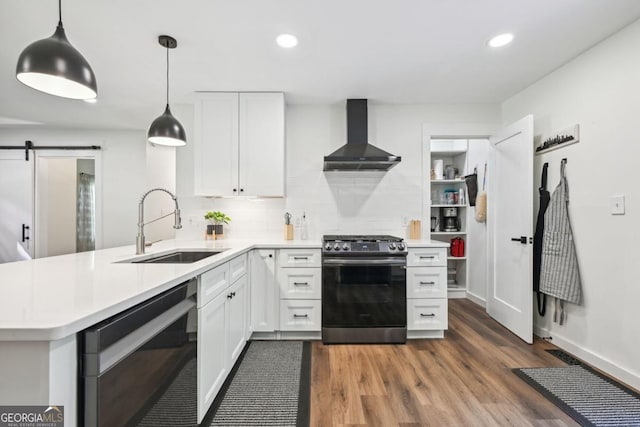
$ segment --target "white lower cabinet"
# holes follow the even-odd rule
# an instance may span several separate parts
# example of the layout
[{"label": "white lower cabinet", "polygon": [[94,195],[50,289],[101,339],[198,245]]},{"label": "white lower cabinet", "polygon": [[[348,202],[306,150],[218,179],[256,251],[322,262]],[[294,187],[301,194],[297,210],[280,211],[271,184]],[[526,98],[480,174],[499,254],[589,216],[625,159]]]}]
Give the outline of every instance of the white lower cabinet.
[{"label": "white lower cabinet", "polygon": [[[224,264],[206,272],[200,276],[198,293],[207,296],[198,298],[202,305],[198,309],[197,384],[197,402],[198,424],[202,421],[232,368],[246,344],[248,323],[249,297],[248,279],[246,272],[246,253]],[[230,271],[236,271],[235,281],[229,283]]]},{"label": "white lower cabinet", "polygon": [[310,332],[321,332],[321,288],[322,284],[320,263],[321,249],[280,249],[278,255],[279,263],[277,273],[280,303],[279,330],[283,332],[299,331]]},{"label": "white lower cabinet", "polygon": [[246,343],[245,333],[246,313],[246,308],[247,276],[243,275],[228,290],[228,304],[229,308],[228,327],[228,333],[227,337],[228,349],[227,354],[229,358],[228,365],[230,368],[235,363],[242,351]]},{"label": "white lower cabinet", "polygon": [[446,248],[409,248],[407,260],[407,327],[409,338],[428,337],[443,337],[448,324],[446,253]]},{"label": "white lower cabinet", "polygon": [[408,314],[407,318],[409,330],[446,330],[448,326],[447,305],[447,298],[437,299],[426,299],[410,299],[407,304]]},{"label": "white lower cabinet", "polygon": [[254,332],[273,332],[277,330],[279,322],[278,314],[279,300],[279,290],[276,278],[276,250],[253,250],[250,254],[250,285],[251,327]]},{"label": "white lower cabinet", "polygon": [[283,331],[321,331],[321,300],[287,300],[285,299],[280,301],[280,329]]},{"label": "white lower cabinet", "polygon": [[228,324],[228,312],[227,293],[222,293],[206,305],[198,310],[197,378],[198,399],[197,403],[198,423],[202,420],[224,382],[228,373],[227,354],[225,346]]}]

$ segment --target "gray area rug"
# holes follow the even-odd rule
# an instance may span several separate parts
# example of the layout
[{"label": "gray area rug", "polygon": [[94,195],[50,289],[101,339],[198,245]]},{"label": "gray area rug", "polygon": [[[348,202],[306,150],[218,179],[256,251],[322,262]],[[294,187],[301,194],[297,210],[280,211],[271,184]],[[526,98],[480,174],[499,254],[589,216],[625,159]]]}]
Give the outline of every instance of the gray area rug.
[{"label": "gray area rug", "polygon": [[303,341],[253,341],[250,345],[226,392],[221,400],[210,425],[219,426],[296,426],[298,415],[298,400],[300,388],[302,359],[303,355]]},{"label": "gray area rug", "polygon": [[514,373],[531,385],[575,420],[583,426],[640,426],[640,395],[634,391],[604,376],[585,365],[573,365],[563,367],[513,369]]},{"label": "gray area rug", "polygon": [[[310,371],[310,343],[299,341],[251,341],[247,346],[243,355],[227,379],[208,413],[200,426],[301,426],[308,425],[309,413]],[[155,404],[136,425],[140,427],[196,427],[196,380],[197,368],[196,359],[192,359],[187,362]]]}]

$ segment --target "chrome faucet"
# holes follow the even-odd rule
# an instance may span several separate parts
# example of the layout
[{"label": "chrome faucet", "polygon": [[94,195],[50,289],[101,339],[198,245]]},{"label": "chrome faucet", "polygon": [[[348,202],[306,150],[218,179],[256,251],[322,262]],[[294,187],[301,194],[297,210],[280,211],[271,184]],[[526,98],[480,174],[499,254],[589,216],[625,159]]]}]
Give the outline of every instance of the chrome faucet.
[{"label": "chrome faucet", "polygon": [[[155,188],[145,192],[139,203],[138,233],[136,240],[136,255],[144,254],[145,246],[144,226],[173,214],[175,218],[174,229],[182,229],[180,213],[177,197],[166,189],[159,188]],[[154,191],[162,191],[171,196],[175,203],[175,208],[174,212],[162,216],[146,223],[144,223],[144,202],[147,196]]]}]

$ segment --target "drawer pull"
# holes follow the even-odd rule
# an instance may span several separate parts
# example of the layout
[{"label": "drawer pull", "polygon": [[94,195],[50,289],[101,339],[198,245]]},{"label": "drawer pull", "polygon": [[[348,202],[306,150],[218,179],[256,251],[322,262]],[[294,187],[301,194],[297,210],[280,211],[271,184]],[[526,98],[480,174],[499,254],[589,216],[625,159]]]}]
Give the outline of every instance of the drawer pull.
[{"label": "drawer pull", "polygon": [[435,317],[435,313],[423,314],[425,313],[420,313],[420,316],[423,317]]},{"label": "drawer pull", "polygon": [[430,256],[421,256],[418,258],[423,259],[432,259],[437,258],[433,255],[428,255]]},{"label": "drawer pull", "polygon": [[301,315],[295,314],[292,316],[295,318],[308,318],[308,314]]},{"label": "drawer pull", "polygon": [[308,257],[307,256],[301,257],[303,256],[293,256],[294,260],[308,260]]},{"label": "drawer pull", "polygon": [[421,280],[420,285],[435,285],[435,282],[433,281],[426,282],[422,281]]},{"label": "drawer pull", "polygon": [[308,282],[293,282],[294,286],[305,286],[309,284]]}]

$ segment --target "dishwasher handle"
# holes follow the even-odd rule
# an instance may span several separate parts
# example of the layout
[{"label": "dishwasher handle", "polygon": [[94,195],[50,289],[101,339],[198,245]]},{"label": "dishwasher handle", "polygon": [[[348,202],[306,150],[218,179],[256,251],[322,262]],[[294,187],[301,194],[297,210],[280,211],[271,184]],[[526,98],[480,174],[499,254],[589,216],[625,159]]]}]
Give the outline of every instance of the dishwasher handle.
[{"label": "dishwasher handle", "polygon": [[191,309],[196,306],[196,301],[192,299],[186,299],[155,318],[141,327],[130,333],[98,354],[98,365],[97,374],[101,374],[105,372],[139,348],[187,313]]}]

